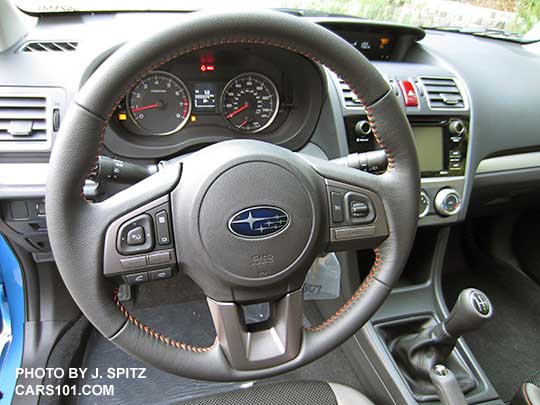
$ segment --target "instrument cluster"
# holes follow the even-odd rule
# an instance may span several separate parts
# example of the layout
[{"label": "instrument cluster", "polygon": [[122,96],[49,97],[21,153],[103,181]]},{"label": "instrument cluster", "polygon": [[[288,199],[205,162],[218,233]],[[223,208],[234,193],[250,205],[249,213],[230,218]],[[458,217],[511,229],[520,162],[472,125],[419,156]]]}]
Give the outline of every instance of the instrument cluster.
[{"label": "instrument cluster", "polygon": [[[121,121],[129,121],[125,126],[128,130],[132,126],[137,126],[139,135],[152,135],[159,136],[175,134],[183,128],[189,121],[197,122],[197,115],[220,114],[226,124],[236,131],[244,133],[254,133],[262,131],[270,126],[276,118],[280,104],[280,96],[277,88],[273,81],[262,73],[248,72],[237,75],[225,84],[220,94],[216,94],[220,84],[212,81],[192,82],[189,86],[176,75],[163,71],[154,71],[146,76],[129,92],[123,109],[119,109],[118,116]],[[201,65],[203,70],[210,68],[215,71],[215,66]]]},{"label": "instrument cluster", "polygon": [[314,131],[323,105],[325,80],[321,67],[298,54],[275,47],[259,45],[225,45],[187,54],[158,67],[146,75],[131,88],[116,110],[105,135],[105,144],[109,150],[121,156],[137,158],[161,158],[196,149],[217,142],[232,139],[255,139],[273,143],[295,150],[306,144]]}]

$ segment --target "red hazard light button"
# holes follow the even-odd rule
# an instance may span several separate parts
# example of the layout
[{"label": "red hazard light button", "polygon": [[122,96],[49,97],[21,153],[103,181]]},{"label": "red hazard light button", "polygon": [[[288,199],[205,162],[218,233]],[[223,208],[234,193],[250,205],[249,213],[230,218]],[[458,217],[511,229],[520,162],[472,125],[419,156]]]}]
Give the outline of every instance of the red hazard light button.
[{"label": "red hazard light button", "polygon": [[415,89],[412,84],[410,80],[399,80],[399,86],[404,100],[405,106],[410,107],[418,107],[418,98]]}]

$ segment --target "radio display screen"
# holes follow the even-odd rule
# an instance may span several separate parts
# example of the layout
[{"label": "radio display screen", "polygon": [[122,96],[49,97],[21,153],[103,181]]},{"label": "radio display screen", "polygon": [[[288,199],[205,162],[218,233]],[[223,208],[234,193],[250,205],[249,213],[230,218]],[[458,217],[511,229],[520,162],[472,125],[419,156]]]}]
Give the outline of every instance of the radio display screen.
[{"label": "radio display screen", "polygon": [[421,172],[438,172],[444,169],[443,164],[443,129],[440,127],[413,127],[413,131],[419,162]]}]

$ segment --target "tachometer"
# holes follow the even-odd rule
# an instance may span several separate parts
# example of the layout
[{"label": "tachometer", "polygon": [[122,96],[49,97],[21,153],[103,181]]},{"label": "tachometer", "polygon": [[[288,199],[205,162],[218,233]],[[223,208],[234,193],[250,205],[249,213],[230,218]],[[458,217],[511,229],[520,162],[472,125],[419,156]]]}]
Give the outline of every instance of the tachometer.
[{"label": "tachometer", "polygon": [[168,135],[174,133],[182,128],[188,121],[191,110],[191,101],[187,87],[178,77],[166,72],[153,72],[144,78],[132,89],[127,98],[127,106],[130,117],[137,126],[149,134],[154,135]]},{"label": "tachometer", "polygon": [[225,119],[231,126],[240,131],[252,133],[259,132],[270,126],[274,120],[277,114],[279,106],[279,95],[276,87],[272,81],[264,75],[257,73],[244,73],[232,79],[225,87],[223,91],[221,103],[222,107],[222,113]]}]

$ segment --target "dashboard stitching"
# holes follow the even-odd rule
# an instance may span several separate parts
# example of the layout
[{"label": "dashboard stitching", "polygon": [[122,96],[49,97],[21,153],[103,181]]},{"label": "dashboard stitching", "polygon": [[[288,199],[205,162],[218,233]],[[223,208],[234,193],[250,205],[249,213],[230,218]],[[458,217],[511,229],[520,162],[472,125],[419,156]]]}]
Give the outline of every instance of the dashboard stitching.
[{"label": "dashboard stitching", "polygon": [[212,345],[207,347],[203,347],[195,346],[181,342],[174,340],[176,339],[169,338],[163,335],[144,324],[132,315],[129,312],[122,304],[118,298],[118,289],[114,289],[114,301],[117,306],[127,319],[127,320],[133,324],[142,331],[160,342],[171,346],[180,349],[190,351],[197,353],[202,353],[207,352],[213,349],[217,344],[217,337]]},{"label": "dashboard stitching", "polygon": [[[147,68],[133,80],[127,86],[115,102],[112,109],[107,115],[103,126],[100,131],[98,147],[96,151],[96,162],[104,140],[105,130],[115,110],[132,87],[150,72],[174,59],[191,52],[217,45],[245,43],[259,44],[276,47],[293,51],[327,67],[336,74],[335,69],[321,60],[306,52],[295,47],[275,42],[270,42],[257,39],[224,39],[195,45],[188,49],[173,53]],[[199,347],[186,344],[164,336],[143,324],[130,314],[117,298],[117,289],[113,295],[117,306],[127,319],[144,332],[161,342],[179,349],[200,353],[210,351],[218,342],[217,338],[213,345],[209,347]],[[351,298],[333,315],[324,322],[315,327],[306,328],[305,330],[312,332],[320,331],[333,323],[354,304],[369,286],[380,267],[381,261],[380,249],[375,248],[375,261],[369,273]],[[365,107],[368,120],[372,126],[373,133],[378,144],[385,151],[388,161],[387,172],[394,167],[394,160],[387,146],[382,143],[378,133],[372,110],[367,105],[364,99],[353,86],[346,82]],[[86,198],[81,188],[81,196],[85,202],[90,203]],[[91,173],[91,167],[87,173]]]},{"label": "dashboard stitching", "polygon": [[372,281],[375,277],[380,267],[382,261],[381,256],[380,249],[375,247],[374,251],[375,255],[375,259],[372,267],[369,273],[360,285],[353,295],[343,306],[338,309],[335,314],[330,317],[322,323],[317,326],[313,327],[303,328],[307,331],[312,332],[317,332],[325,328],[330,325],[337,320],[339,316],[340,316],[349,309],[354,303],[365,291],[369,286]]}]

